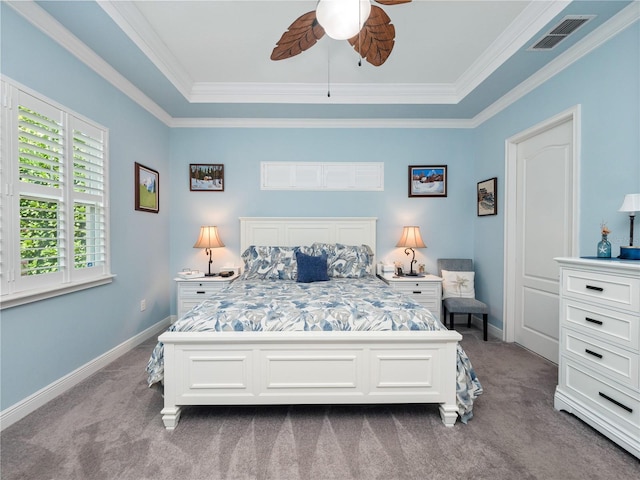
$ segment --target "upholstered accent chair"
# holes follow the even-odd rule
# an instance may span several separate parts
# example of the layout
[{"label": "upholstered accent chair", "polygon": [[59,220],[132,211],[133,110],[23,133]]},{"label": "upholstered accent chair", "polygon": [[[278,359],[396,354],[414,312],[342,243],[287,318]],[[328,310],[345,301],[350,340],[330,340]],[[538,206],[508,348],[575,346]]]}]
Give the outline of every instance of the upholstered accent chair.
[{"label": "upholstered accent chair", "polygon": [[444,322],[446,326],[446,316],[448,311],[449,317],[449,328],[454,330],[454,314],[466,314],[469,328],[471,325],[471,314],[482,314],[483,322],[483,339],[487,342],[488,314],[489,310],[488,306],[475,298],[475,273],[473,269],[473,261],[470,259],[437,259],[438,275],[443,278],[443,306]]}]

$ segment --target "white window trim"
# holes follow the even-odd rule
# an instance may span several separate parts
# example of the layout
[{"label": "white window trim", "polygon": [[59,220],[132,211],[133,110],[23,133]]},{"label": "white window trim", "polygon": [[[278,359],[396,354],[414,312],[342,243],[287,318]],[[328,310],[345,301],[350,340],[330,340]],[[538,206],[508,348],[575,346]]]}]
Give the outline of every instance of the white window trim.
[{"label": "white window trim", "polygon": [[[1,152],[2,159],[0,166],[1,177],[2,215],[0,222],[3,250],[0,254],[4,270],[0,287],[0,310],[34,302],[111,283],[115,277],[111,272],[109,197],[109,164],[108,129],[81,115],[8,78],[4,76],[0,80],[2,84],[2,101]],[[12,198],[17,189],[13,182],[16,165],[16,152],[17,126],[15,122],[14,101],[19,91],[26,93],[102,131],[104,135],[104,192],[103,196],[105,232],[105,264],[95,275],[80,271],[74,276],[65,275],[65,279],[60,284],[37,287],[37,280],[31,288],[20,290],[15,288],[15,276],[20,266],[15,264],[15,240],[17,221]],[[68,264],[73,266],[73,252],[67,252]],[[75,197],[69,196],[65,200],[72,203]]]}]

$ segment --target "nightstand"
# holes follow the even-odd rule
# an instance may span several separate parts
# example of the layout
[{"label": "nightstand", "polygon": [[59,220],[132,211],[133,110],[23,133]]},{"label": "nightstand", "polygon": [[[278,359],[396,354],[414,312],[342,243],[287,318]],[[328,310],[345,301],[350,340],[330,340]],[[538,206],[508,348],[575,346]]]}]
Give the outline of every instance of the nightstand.
[{"label": "nightstand", "polygon": [[387,274],[377,276],[394,289],[408,295],[416,301],[429,309],[437,319],[441,321],[442,278],[434,275],[417,276],[403,276],[399,277],[392,273],[385,273]]},{"label": "nightstand", "polygon": [[200,303],[209,296],[227,286],[239,276],[235,274],[230,277],[224,277],[216,276],[191,279],[175,278],[177,285],[177,315],[179,319],[192,308]]}]

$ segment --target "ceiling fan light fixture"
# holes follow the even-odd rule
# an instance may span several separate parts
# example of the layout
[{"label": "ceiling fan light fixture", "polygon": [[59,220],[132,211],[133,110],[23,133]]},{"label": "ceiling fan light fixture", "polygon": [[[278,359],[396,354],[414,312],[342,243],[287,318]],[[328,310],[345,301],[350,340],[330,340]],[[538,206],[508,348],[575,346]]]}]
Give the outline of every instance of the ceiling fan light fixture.
[{"label": "ceiling fan light fixture", "polygon": [[324,29],[326,34],[330,37],[337,40],[345,40],[354,36],[359,32],[371,13],[371,4],[370,0],[319,0],[316,9],[316,17],[319,23]]}]

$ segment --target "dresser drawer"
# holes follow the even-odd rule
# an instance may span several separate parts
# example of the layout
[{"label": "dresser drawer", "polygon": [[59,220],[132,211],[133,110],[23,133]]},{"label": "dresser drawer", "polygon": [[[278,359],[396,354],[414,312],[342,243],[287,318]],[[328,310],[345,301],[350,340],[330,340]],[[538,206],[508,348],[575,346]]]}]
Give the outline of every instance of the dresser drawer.
[{"label": "dresser drawer", "polygon": [[581,271],[569,269],[563,269],[563,295],[582,300],[629,310],[633,313],[640,311],[640,278],[628,277],[588,271]]},{"label": "dresser drawer", "polygon": [[616,381],[631,388],[638,388],[639,384],[638,364],[639,360],[638,354],[622,349],[563,327],[561,334],[561,342],[566,354],[580,361],[590,368],[594,369],[606,377]]},{"label": "dresser drawer", "polygon": [[566,326],[624,347],[627,347],[637,352],[640,347],[639,340],[640,316],[623,313],[571,300],[562,300],[561,305],[561,320]]},{"label": "dresser drawer", "polygon": [[562,381],[560,387],[585,404],[593,410],[594,414],[605,418],[612,422],[639,433],[640,423],[640,401],[637,394],[622,388],[618,388],[615,383],[568,359],[562,359],[560,364]]}]

